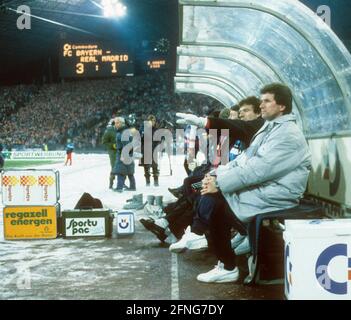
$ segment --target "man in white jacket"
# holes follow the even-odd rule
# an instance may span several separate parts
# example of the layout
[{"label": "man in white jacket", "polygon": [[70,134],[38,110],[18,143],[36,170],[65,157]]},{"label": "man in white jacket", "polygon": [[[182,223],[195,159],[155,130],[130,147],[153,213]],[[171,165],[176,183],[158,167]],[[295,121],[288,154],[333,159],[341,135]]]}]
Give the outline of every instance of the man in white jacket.
[{"label": "man in white jacket", "polygon": [[262,128],[255,134],[249,148],[233,161],[224,166],[219,167],[214,175],[207,175],[203,181],[202,196],[211,197],[215,204],[210,215],[209,228],[214,249],[219,261],[217,266],[209,272],[201,274],[196,278],[200,281],[218,283],[238,281],[239,276],[239,270],[236,264],[236,256],[231,246],[231,228],[243,228],[240,222],[249,223],[255,215],[267,212],[291,208],[298,205],[306,187],[311,165],[311,159],[308,146],[303,134],[296,124],[296,117],[291,114],[292,108],[292,92],[287,86],[280,84],[271,84],[261,90],[261,104],[262,118],[266,121]]}]

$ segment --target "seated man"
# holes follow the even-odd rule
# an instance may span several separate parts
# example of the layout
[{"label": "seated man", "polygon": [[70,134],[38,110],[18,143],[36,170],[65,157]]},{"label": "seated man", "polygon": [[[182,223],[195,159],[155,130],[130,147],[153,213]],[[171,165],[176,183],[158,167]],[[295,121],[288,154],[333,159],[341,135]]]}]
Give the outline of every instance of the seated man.
[{"label": "seated man", "polygon": [[[186,198],[188,202],[180,201],[181,206],[176,206],[177,210],[170,207],[169,212],[165,209],[167,216],[156,221],[141,219],[140,221],[146,228],[152,232],[163,242],[171,232],[179,239],[184,233],[184,229],[187,229],[186,236],[183,240],[171,246],[170,250],[174,252],[180,252],[187,248],[190,249],[198,248],[199,244],[203,247],[207,248],[207,241],[205,236],[198,236],[193,233],[189,233],[190,229],[186,228],[192,223],[195,212],[192,208],[200,195],[193,189],[198,189],[198,186],[192,187],[204,178],[204,174],[210,171],[211,165],[206,165],[196,174],[185,179],[183,185],[180,189],[181,194],[180,198]],[[203,128],[207,122],[206,128],[211,129],[229,129],[229,145],[234,145],[237,141],[241,141],[241,147],[248,146],[253,136],[263,125],[265,121],[261,118],[260,101],[257,97],[248,97],[239,103],[240,108],[239,113],[240,120],[231,120],[213,117],[201,118],[188,114],[176,114],[182,118],[176,122],[183,124],[193,124]],[[201,228],[201,222],[197,217],[194,227]],[[200,202],[201,208],[206,207],[207,200],[204,199]],[[191,210],[188,210],[190,205]]]},{"label": "seated man", "polygon": [[[251,96],[239,102],[239,120],[229,120],[211,117],[205,118],[197,118],[192,115],[182,114],[176,114],[185,119],[184,121],[193,123],[197,122],[198,127],[206,124],[206,128],[213,129],[221,129],[230,128],[229,141],[229,146],[240,145],[240,150],[233,160],[248,146],[254,135],[262,126],[265,123],[261,116],[260,101],[258,98]],[[196,213],[193,220],[192,227],[193,233],[187,228],[184,237],[179,241],[171,245],[169,249],[173,252],[181,252],[186,249],[196,250],[200,249],[207,248],[207,241],[204,234],[208,228],[208,222],[203,221],[207,213],[211,213],[212,199],[207,197],[202,197],[198,203]],[[238,254],[243,254],[248,253],[247,238],[239,233],[233,240],[233,246]],[[186,186],[187,178],[184,182],[184,186]]]},{"label": "seated man", "polygon": [[239,277],[239,270],[236,264],[236,255],[231,246],[231,227],[243,230],[243,224],[249,222],[257,215],[267,212],[291,208],[297,206],[305,190],[311,165],[311,158],[308,146],[303,134],[296,124],[296,117],[291,114],[292,108],[292,92],[287,86],[280,84],[271,84],[261,90],[261,104],[262,118],[266,120],[265,124],[255,135],[249,148],[242,153],[237,159],[216,170],[216,177],[207,175],[203,182],[202,196],[211,199],[212,204],[210,213],[206,213],[202,221],[207,222],[215,253],[219,261],[217,266],[208,272],[199,275],[197,279],[202,282],[220,283],[237,281]]}]

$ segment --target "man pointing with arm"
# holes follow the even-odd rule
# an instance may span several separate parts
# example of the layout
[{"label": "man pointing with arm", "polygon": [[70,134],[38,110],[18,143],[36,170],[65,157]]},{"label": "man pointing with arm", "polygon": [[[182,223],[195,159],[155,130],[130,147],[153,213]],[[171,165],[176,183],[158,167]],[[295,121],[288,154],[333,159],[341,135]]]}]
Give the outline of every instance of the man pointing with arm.
[{"label": "man pointing with arm", "polygon": [[255,215],[297,206],[306,188],[311,162],[309,149],[303,134],[296,124],[296,117],[291,114],[292,108],[292,92],[287,86],[280,84],[271,84],[261,89],[261,106],[262,118],[266,121],[262,128],[255,134],[249,148],[242,153],[237,159],[217,169],[216,176],[206,176],[203,182],[202,196],[211,198],[214,202],[213,211],[210,216],[209,229],[218,263],[215,268],[206,273],[200,274],[197,279],[203,282],[233,282],[239,279],[239,271],[236,264],[236,256],[231,247],[231,228],[233,227],[242,232],[245,232],[243,223],[249,223]]}]

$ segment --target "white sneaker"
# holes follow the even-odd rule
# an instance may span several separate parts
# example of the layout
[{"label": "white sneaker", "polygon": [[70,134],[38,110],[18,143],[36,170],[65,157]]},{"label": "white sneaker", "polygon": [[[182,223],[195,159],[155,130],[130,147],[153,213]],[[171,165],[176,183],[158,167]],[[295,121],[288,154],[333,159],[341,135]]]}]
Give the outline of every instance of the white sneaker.
[{"label": "white sneaker", "polygon": [[182,238],[177,242],[173,244],[169,247],[169,250],[174,253],[178,253],[182,252],[186,249],[193,250],[202,250],[207,248],[208,246],[206,237],[203,235],[201,236],[191,232],[190,225],[185,231],[185,232]]},{"label": "white sneaker", "polygon": [[239,256],[239,255],[243,255],[251,252],[251,249],[249,243],[249,239],[247,235],[244,240],[234,249],[235,254]]},{"label": "white sneaker", "polygon": [[241,233],[237,233],[231,240],[231,247],[234,249],[240,245],[245,239],[246,236],[244,235],[239,234]]},{"label": "white sneaker", "polygon": [[202,282],[211,283],[221,283],[234,282],[238,280],[239,278],[239,270],[237,266],[234,270],[228,270],[224,269],[224,264],[219,261],[218,260],[218,264],[213,269],[206,273],[199,274],[197,277],[197,280]]}]

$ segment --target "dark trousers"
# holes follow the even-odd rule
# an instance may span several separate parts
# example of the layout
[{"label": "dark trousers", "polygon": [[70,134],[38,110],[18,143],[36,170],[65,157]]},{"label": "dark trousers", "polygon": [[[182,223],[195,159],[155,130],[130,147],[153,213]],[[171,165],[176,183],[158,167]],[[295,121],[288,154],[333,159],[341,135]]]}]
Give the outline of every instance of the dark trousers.
[{"label": "dark trousers", "polygon": [[183,198],[179,199],[176,203],[168,205],[164,210],[166,214],[165,218],[169,223],[169,228],[174,235],[179,239],[184,235],[184,231],[188,226],[192,224],[193,218],[193,208],[187,199],[183,197]]},{"label": "dark trousers", "polygon": [[[126,175],[117,175],[117,189],[122,191],[125,183]],[[130,181],[130,186],[128,186],[132,189],[134,189],[136,188],[136,184],[135,180],[134,175],[128,175],[129,183]]]},{"label": "dark trousers", "polygon": [[164,210],[166,214],[166,219],[169,223],[169,228],[174,235],[179,239],[184,235],[184,231],[187,227],[192,225],[195,212],[194,208],[197,206],[197,201],[200,197],[199,192],[195,192],[191,187],[191,184],[200,180],[196,177],[189,177],[184,180],[184,185],[182,186],[183,196],[174,203],[168,205]]},{"label": "dark trousers", "polygon": [[183,191],[183,196],[176,202],[167,206],[164,210],[167,214],[166,218],[169,223],[169,227],[171,231],[177,238],[181,238],[184,234],[184,230],[190,225],[195,229],[192,231],[201,235],[208,229],[208,225],[203,227],[202,223],[198,221],[193,223],[196,212],[196,208],[198,207],[198,201],[201,197],[200,191],[196,191],[192,188],[192,184],[199,182],[203,180],[204,176],[203,173],[195,176],[190,176],[185,179],[182,187]]},{"label": "dark trousers", "polygon": [[67,165],[69,161],[69,166],[70,165],[72,165],[72,153],[67,153],[66,156],[66,160],[65,165]]},{"label": "dark trousers", "polygon": [[[197,205],[197,202],[200,197],[199,193],[195,193],[189,197],[184,196],[176,202],[167,206],[164,210],[166,214],[165,218],[169,223],[169,228],[174,235],[179,239],[184,235],[184,231],[188,226],[192,226],[194,218],[195,213],[195,209]],[[196,233],[202,235],[201,231]]]},{"label": "dark trousers", "polygon": [[246,234],[247,232],[245,225],[234,215],[221,193],[202,196],[200,200],[196,215],[193,222],[192,231],[196,233],[204,232],[206,229],[210,231],[210,236],[215,253],[217,257],[224,265],[225,269],[232,270],[236,267],[236,256],[233,249],[231,247],[231,228],[234,228],[242,234]]},{"label": "dark trousers", "polygon": [[151,167],[152,169],[152,174],[155,180],[157,180],[159,175],[158,164],[155,162],[153,162],[151,166],[151,164],[145,164],[144,167],[144,175],[147,181],[151,180],[150,179],[151,174],[150,173]]},{"label": "dark trousers", "polygon": [[205,196],[200,196],[194,215],[192,226],[192,232],[198,234],[198,235],[202,235],[209,231],[210,223],[210,217],[213,215],[215,208],[217,200],[216,201],[217,196],[214,194],[210,194]]}]

